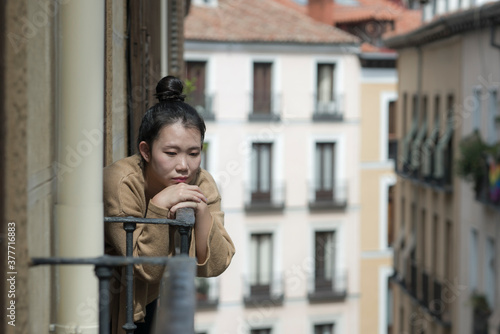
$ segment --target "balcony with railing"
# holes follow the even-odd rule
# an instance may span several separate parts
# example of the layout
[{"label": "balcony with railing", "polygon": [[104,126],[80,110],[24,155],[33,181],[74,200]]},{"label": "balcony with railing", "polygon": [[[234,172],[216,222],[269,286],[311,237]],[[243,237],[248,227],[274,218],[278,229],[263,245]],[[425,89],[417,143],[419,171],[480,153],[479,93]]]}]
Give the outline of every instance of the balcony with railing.
[{"label": "balcony with railing", "polygon": [[[275,273],[270,277],[263,279],[262,274],[260,277],[254,273],[244,278],[244,304],[248,307],[260,307],[264,306],[268,307],[272,305],[277,306],[282,305],[284,297],[283,286],[283,280],[280,274]],[[257,279],[258,276],[261,279]]]},{"label": "balcony with railing", "polygon": [[271,184],[272,185],[265,186],[253,184],[246,184],[244,187],[245,209],[247,212],[270,211],[280,211],[284,209],[285,203],[285,183],[276,181]]},{"label": "balcony with railing", "polygon": [[[182,208],[177,211],[176,219],[162,219],[127,217],[104,217],[105,224],[122,224],[126,237],[126,256],[117,256],[105,255],[93,258],[32,258],[30,266],[49,265],[93,265],[99,282],[98,288],[99,294],[98,308],[99,316],[99,334],[108,334],[111,321],[110,304],[111,289],[117,290],[110,285],[113,274],[113,268],[120,267],[125,267],[125,276],[121,279],[125,289],[126,303],[126,323],[121,327],[126,334],[133,334],[137,327],[134,321],[133,297],[134,293],[134,265],[140,264],[157,265],[166,268],[161,281],[158,306],[154,318],[153,333],[170,333],[174,328],[177,332],[188,333],[194,326],[196,260],[188,256],[191,232],[195,221],[194,211],[190,208]],[[137,224],[158,224],[175,226],[180,236],[180,255],[172,257],[133,257],[133,234]]]},{"label": "balcony with railing", "polygon": [[399,166],[396,172],[401,176],[411,180],[416,183],[433,188],[437,191],[448,192],[453,191],[452,185],[453,177],[453,146],[452,137],[453,133],[452,129],[448,129],[440,138],[438,130],[432,130],[428,137],[421,132],[412,131],[416,134],[412,138],[410,132],[403,141],[402,152],[399,161]]},{"label": "balcony with railing", "polygon": [[213,309],[217,308],[219,301],[219,281],[217,277],[206,278],[198,277],[195,279],[196,299],[196,305],[198,310]]},{"label": "balcony with railing", "polygon": [[344,117],[344,97],[342,94],[338,94],[327,100],[320,100],[316,94],[313,98],[314,104],[313,117],[313,121],[342,121]]},{"label": "balcony with railing", "polygon": [[328,185],[321,184],[316,181],[314,182],[310,182],[308,187],[309,191],[309,208],[312,210],[342,210],[347,207],[348,189],[346,180],[336,180]]},{"label": "balcony with railing", "polygon": [[332,273],[333,274],[327,276],[323,275],[319,277],[316,276],[312,277],[309,284],[310,288],[309,289],[308,298],[311,303],[328,302],[333,302],[344,301],[347,296],[347,272],[344,270],[341,271]]},{"label": "balcony with railing", "polygon": [[194,91],[190,97],[188,102],[196,109],[201,117],[206,121],[211,121],[215,120],[214,104],[215,94],[207,94],[204,92],[200,92]]},{"label": "balcony with railing", "polygon": [[250,94],[249,99],[250,111],[248,115],[248,120],[251,121],[261,122],[276,121],[281,121],[281,94],[277,93],[262,93],[254,93]]}]

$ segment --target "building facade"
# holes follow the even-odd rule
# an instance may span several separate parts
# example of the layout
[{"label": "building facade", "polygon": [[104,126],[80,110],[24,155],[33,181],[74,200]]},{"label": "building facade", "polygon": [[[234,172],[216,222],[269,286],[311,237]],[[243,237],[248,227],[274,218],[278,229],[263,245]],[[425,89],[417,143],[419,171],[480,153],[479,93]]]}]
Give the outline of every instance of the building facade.
[{"label": "building facade", "polygon": [[205,296],[196,315],[196,333],[342,333],[359,331],[359,223],[360,105],[360,69],[356,51],[359,47],[358,39],[335,28],[316,22],[300,12],[274,1],[235,2],[220,0],[208,3],[194,2],[186,21],[185,59],[188,78],[196,88],[189,98],[206,117],[207,123],[206,150],[206,166],[219,183],[227,228],[237,248],[232,264],[219,279],[198,284]]},{"label": "building facade", "polygon": [[[394,328],[401,333],[499,333],[498,289],[500,283],[497,271],[500,214],[497,192],[498,145],[499,140],[497,91],[499,87],[497,28],[492,23],[500,8],[497,2],[458,7],[458,3],[446,3],[446,11],[439,2],[431,2],[423,8],[427,23],[421,28],[407,34],[389,39],[385,44],[399,51],[398,132],[399,141],[398,172],[395,200],[396,206],[394,278]],[[430,20],[429,12],[439,16]],[[479,167],[470,169],[471,164]],[[472,147],[471,143],[481,143]]]}]

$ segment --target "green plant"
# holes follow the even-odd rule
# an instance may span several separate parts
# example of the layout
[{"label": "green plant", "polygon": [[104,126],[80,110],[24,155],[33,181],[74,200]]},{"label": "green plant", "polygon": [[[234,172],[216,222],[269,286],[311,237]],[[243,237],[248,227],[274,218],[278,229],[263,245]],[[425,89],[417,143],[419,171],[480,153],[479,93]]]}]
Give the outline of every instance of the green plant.
[{"label": "green plant", "polygon": [[474,131],[471,135],[462,139],[459,145],[460,157],[456,162],[456,173],[465,180],[473,182],[479,182],[487,175],[487,168],[485,164],[485,155],[489,150],[489,146],[482,140],[478,131]]},{"label": "green plant", "polygon": [[470,302],[475,314],[487,315],[491,314],[492,311],[487,300],[486,296],[482,294],[473,294],[470,298]]},{"label": "green plant", "polygon": [[186,102],[188,102],[189,103],[191,99],[191,95],[196,89],[196,78],[191,79],[185,79],[184,82],[184,93],[186,96]]}]

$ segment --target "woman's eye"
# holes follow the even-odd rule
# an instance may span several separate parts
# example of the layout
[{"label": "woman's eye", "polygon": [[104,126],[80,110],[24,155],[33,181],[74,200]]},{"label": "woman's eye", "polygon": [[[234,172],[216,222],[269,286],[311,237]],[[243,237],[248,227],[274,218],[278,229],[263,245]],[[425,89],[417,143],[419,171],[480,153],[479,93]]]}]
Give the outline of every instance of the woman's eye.
[{"label": "woman's eye", "polygon": [[191,156],[196,157],[200,155],[200,152],[194,152],[190,153]]},{"label": "woman's eye", "polygon": [[171,156],[175,156],[176,154],[176,152],[164,152],[168,155]]}]

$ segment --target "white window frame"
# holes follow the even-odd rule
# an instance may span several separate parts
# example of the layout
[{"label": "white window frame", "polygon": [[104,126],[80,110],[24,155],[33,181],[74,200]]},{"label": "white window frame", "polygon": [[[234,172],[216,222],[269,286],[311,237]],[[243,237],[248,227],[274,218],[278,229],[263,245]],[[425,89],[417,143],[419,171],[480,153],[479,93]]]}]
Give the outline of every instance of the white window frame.
[{"label": "white window frame", "polygon": [[343,315],[339,313],[331,313],[329,314],[323,314],[313,315],[309,317],[309,331],[305,333],[315,334],[314,329],[315,325],[327,323],[334,323],[334,333],[344,333],[348,332],[344,330],[344,322]]},{"label": "white window frame", "polygon": [[249,87],[250,91],[248,95],[248,101],[249,105],[248,112],[253,111],[253,100],[251,97],[253,93],[254,81],[253,82],[254,74],[254,63],[271,63],[271,115],[274,115],[275,112],[279,112],[281,117],[283,117],[281,108],[283,96],[276,97],[282,93],[282,87],[281,78],[278,73],[281,73],[281,63],[277,57],[270,57],[266,55],[257,55],[250,58],[249,71]]},{"label": "white window frame", "polygon": [[[252,181],[252,164],[251,157],[252,147],[254,143],[272,143],[272,173],[271,178],[272,182],[271,187],[271,203],[280,202],[284,203],[286,198],[285,193],[286,188],[276,192],[272,190],[279,186],[286,187],[284,180],[283,154],[284,150],[283,141],[283,135],[280,133],[274,133],[270,130],[268,131],[263,131],[259,134],[253,134],[247,135],[245,139],[246,145],[246,156],[244,180],[244,184],[249,187],[244,187],[245,191],[245,200],[250,204],[249,196],[251,196],[250,186]],[[283,198],[276,197],[278,196],[283,196]]]},{"label": "white window frame", "polygon": [[[388,306],[388,294],[389,290],[387,284],[388,286],[388,278],[393,275],[394,271],[393,268],[387,266],[379,267],[378,275],[379,282],[379,323],[379,334],[386,334],[388,325],[387,321],[388,315],[387,304]],[[392,316],[394,320],[394,311]]]},{"label": "white window frame", "polygon": [[380,161],[388,161],[388,133],[389,111],[389,102],[396,102],[398,98],[397,92],[391,91],[385,91],[380,93],[380,127],[379,125],[380,133],[379,139],[380,155]]},{"label": "white window frame", "polygon": [[395,175],[382,175],[379,181],[379,250],[386,251],[392,249],[388,245],[388,232],[387,225],[388,215],[387,213],[388,209],[388,205],[387,201],[389,192],[389,187],[396,185],[396,179]]},{"label": "white window frame", "polygon": [[[284,290],[283,281],[283,276],[282,247],[282,231],[281,224],[277,223],[270,223],[266,222],[266,223],[255,225],[247,225],[245,233],[246,235],[242,249],[250,250],[251,242],[251,238],[253,234],[272,234],[272,268],[273,266],[272,275],[272,280],[270,286],[272,295],[278,295],[282,294]],[[246,256],[244,258],[243,272],[244,278],[250,280],[252,257],[251,252],[246,252]],[[246,295],[250,295],[250,283],[243,285],[244,293]]]},{"label": "white window frame", "polygon": [[[336,246],[335,251],[335,258],[333,259],[335,271],[334,272],[338,274],[344,274],[348,275],[348,269],[345,260],[345,238],[343,224],[338,221],[333,222],[329,221],[327,222],[313,222],[310,227],[309,248],[309,252],[313,261],[311,267],[311,271],[308,275],[307,287],[309,292],[314,291],[315,287],[314,277],[315,266],[314,262],[315,254],[315,238],[316,232],[329,232],[333,231],[335,235]],[[346,289],[348,286],[348,277],[347,275],[344,282]]]},{"label": "white window frame", "polygon": [[[310,185],[315,184],[316,156],[316,143],[335,143],[334,171],[334,175],[332,175],[335,187],[343,186],[348,187],[347,181],[345,175],[345,138],[343,134],[335,134],[323,135],[317,134],[319,135],[312,135],[309,139],[308,168],[308,181]],[[341,194],[339,198],[346,197]]]}]

